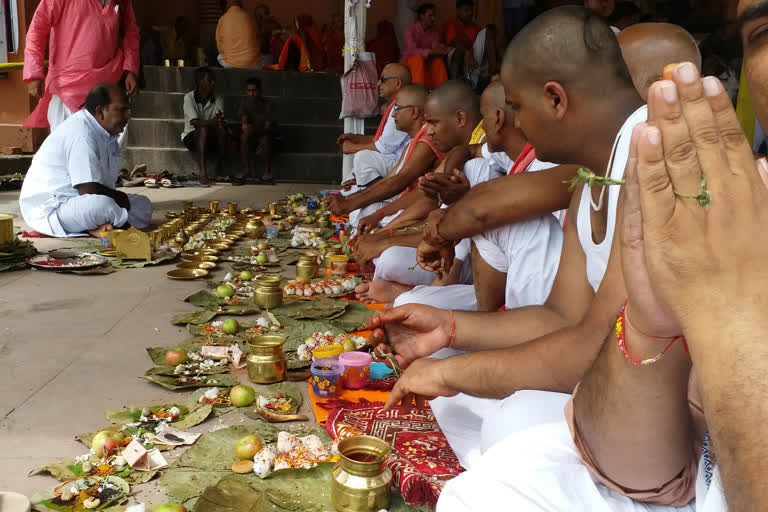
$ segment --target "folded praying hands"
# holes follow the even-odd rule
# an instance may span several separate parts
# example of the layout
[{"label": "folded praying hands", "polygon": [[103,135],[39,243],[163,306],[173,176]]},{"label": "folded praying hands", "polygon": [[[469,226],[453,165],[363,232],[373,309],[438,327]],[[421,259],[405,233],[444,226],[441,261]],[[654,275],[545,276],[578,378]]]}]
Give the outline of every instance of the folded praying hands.
[{"label": "folded praying hands", "polygon": [[[628,163],[622,250],[624,274],[632,310],[632,322],[638,330],[656,336],[687,335],[691,343],[691,329],[707,329],[707,325],[751,307],[768,289],[768,242],[760,235],[768,224],[768,167],[763,159],[756,162],[723,86],[716,77],[700,78],[693,65],[685,63],[675,68],[671,79],[654,83],[649,92],[649,122],[640,126],[634,131]],[[685,195],[696,195],[703,176],[711,193],[711,205],[706,207]],[[706,335],[692,338],[706,339]]]}]

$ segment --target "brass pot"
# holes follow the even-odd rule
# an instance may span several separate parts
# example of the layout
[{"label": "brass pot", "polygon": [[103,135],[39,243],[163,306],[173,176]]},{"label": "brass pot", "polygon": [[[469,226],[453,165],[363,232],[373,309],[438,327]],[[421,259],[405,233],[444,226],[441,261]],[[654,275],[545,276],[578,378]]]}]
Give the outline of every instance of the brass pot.
[{"label": "brass pot", "polygon": [[283,298],[283,294],[280,285],[280,276],[264,276],[258,280],[257,285],[254,291],[254,297],[256,302],[261,308],[268,309],[274,308],[282,304]]},{"label": "brass pot", "polygon": [[285,380],[287,368],[287,363],[283,349],[286,339],[285,337],[273,335],[258,336],[248,341],[248,345],[250,353],[247,359],[247,365],[248,375],[251,381],[258,384],[268,384],[278,382]]},{"label": "brass pot", "polygon": [[318,267],[316,260],[300,260],[296,263],[296,275],[297,281],[302,282],[307,282],[311,279],[315,277],[317,273]]},{"label": "brass pot", "polygon": [[14,240],[13,219],[17,216],[13,214],[0,214],[0,245],[4,245],[9,243]]},{"label": "brass pot", "polygon": [[263,237],[266,230],[266,227],[260,218],[253,218],[248,221],[245,227],[245,232],[248,237],[252,239],[257,239]]},{"label": "brass pot", "polygon": [[176,234],[175,239],[176,242],[179,247],[183,247],[189,240],[189,236],[182,230],[181,230]]},{"label": "brass pot", "polygon": [[340,460],[332,470],[332,482],[331,493],[332,503],[338,512],[374,512],[389,507],[389,491],[392,479],[392,472],[385,464],[391,450],[390,446],[382,440],[371,436],[352,436],[341,441],[338,446]]},{"label": "brass pot", "polygon": [[209,212],[212,214],[217,214],[219,211],[219,202],[217,201],[210,201],[209,204]]}]

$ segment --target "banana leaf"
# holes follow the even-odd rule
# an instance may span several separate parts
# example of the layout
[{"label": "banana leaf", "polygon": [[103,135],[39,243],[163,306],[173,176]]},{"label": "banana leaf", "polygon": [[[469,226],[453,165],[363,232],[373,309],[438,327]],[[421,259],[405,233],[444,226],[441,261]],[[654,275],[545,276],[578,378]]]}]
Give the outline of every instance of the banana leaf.
[{"label": "banana leaf", "polygon": [[306,301],[298,301],[282,305],[270,311],[277,317],[286,316],[298,319],[324,319],[331,315],[338,313],[340,311],[345,311],[349,303],[344,301],[328,298],[318,298]]},{"label": "banana leaf", "polygon": [[[302,396],[300,390],[293,384],[286,382],[279,383],[261,387],[257,390],[256,394],[270,399],[276,392],[284,393],[291,404],[291,408],[286,410],[281,411],[270,409],[266,409],[272,413],[285,415],[292,414],[296,414],[302,403]],[[259,420],[261,418],[256,412],[256,407],[243,408],[243,413],[250,418]]]},{"label": "banana leaf", "polygon": [[347,307],[345,313],[337,318],[332,319],[327,321],[334,327],[344,332],[351,332],[365,328],[369,319],[374,316],[380,314],[380,312],[373,310],[362,304],[355,302],[347,302]]},{"label": "banana leaf", "polygon": [[216,312],[207,310],[202,311],[182,314],[178,314],[172,317],[171,322],[173,325],[200,324],[205,324],[214,318],[217,314]]},{"label": "banana leaf", "polygon": [[[327,443],[331,441],[324,428],[309,428],[297,426],[276,428],[264,422],[245,425],[239,425],[222,429],[205,435],[197,443],[186,450],[176,462],[166,469],[158,481],[160,488],[174,500],[186,501],[201,495],[207,487],[214,486],[224,477],[229,476],[259,485],[255,490],[265,488],[259,484],[260,478],[254,474],[240,475],[232,475],[231,466],[236,460],[234,448],[238,440],[247,435],[253,434],[259,436],[265,444],[275,442],[280,430],[288,431],[300,436],[316,434]],[[295,475],[278,473],[263,482],[277,481],[276,487],[284,485],[300,474]],[[285,470],[309,474],[309,480],[314,478],[313,470]]]},{"label": "banana leaf", "polygon": [[173,391],[203,387],[231,387],[239,384],[239,381],[227,374],[212,375],[208,376],[204,375],[200,377],[200,381],[196,382],[176,383],[178,377],[161,375],[150,375],[143,376],[147,380],[155,383],[165,388]]}]

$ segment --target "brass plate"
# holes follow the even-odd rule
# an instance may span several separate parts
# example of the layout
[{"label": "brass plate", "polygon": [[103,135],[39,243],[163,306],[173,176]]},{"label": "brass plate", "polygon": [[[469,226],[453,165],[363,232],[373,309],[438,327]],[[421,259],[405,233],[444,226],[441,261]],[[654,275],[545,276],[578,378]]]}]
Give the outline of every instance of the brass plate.
[{"label": "brass plate", "polygon": [[227,233],[227,237],[234,236],[241,237],[245,235],[247,233],[243,230],[232,230]]},{"label": "brass plate", "polygon": [[219,258],[213,255],[202,255],[200,256],[182,256],[182,262],[218,262]]},{"label": "brass plate", "polygon": [[181,280],[187,280],[200,278],[209,275],[207,270],[196,268],[198,269],[179,269],[171,271],[166,274],[168,278],[172,279]]},{"label": "brass plate", "polygon": [[177,264],[177,268],[188,269],[195,269],[197,268],[207,270],[211,270],[216,268],[216,263],[212,262],[207,262],[201,261],[199,262],[184,262]]},{"label": "brass plate", "polygon": [[182,257],[196,257],[206,255],[217,255],[219,251],[217,249],[207,248],[200,249],[193,249],[182,252]]},{"label": "brass plate", "polygon": [[111,248],[106,248],[99,251],[99,254],[109,257],[115,257],[117,256],[117,252],[115,249]]},{"label": "brass plate", "polygon": [[227,249],[232,245],[228,243],[220,242],[222,243],[217,243],[208,245],[209,248],[211,248],[219,250],[225,250]]}]

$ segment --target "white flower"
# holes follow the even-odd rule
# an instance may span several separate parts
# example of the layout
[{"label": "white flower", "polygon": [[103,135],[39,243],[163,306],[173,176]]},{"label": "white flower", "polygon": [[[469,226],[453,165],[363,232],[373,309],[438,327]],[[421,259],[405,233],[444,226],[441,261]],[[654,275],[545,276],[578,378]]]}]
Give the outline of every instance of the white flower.
[{"label": "white flower", "polygon": [[204,393],[204,397],[208,399],[216,399],[218,396],[220,392],[219,388],[213,387],[208,390]]},{"label": "white flower", "polygon": [[267,319],[263,317],[259,317],[256,321],[256,324],[261,327],[265,328],[269,327],[270,324],[268,320]]}]

